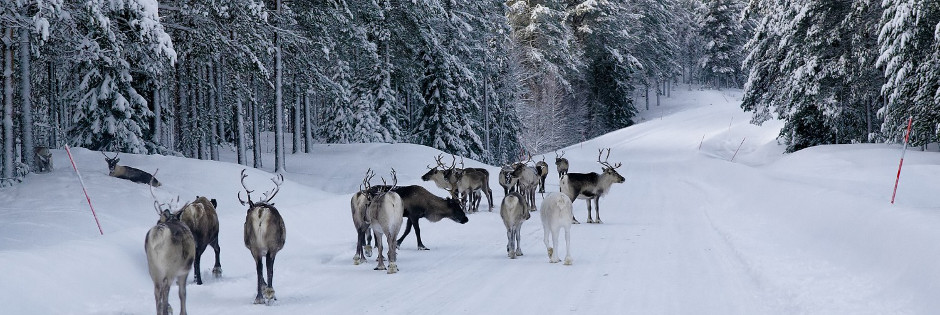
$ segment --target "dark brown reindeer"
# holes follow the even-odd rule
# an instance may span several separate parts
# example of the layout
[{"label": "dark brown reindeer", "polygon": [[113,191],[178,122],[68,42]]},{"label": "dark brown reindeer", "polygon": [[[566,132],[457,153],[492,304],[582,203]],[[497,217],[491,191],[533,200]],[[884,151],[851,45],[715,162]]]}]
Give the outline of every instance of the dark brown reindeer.
[{"label": "dark brown reindeer", "polygon": [[545,182],[548,172],[548,164],[544,160],[544,154],[542,160],[536,163],[535,169],[539,179],[538,193],[545,193]]},{"label": "dark brown reindeer", "polygon": [[[621,166],[621,162],[611,166],[607,161],[611,150],[607,148],[607,157],[602,161],[600,159],[604,152],[604,148],[599,150],[598,162],[603,166],[603,172],[600,174],[593,172],[585,174],[579,173],[569,173],[560,180],[560,190],[570,198],[573,203],[575,199],[585,199],[587,203],[589,217],[587,223],[603,223],[599,215],[599,198],[607,193],[613,183],[622,183],[626,180],[615,170]],[[591,202],[593,199],[598,220],[593,220],[591,214]],[[573,223],[578,224],[580,223],[572,216]]]},{"label": "dark brown reindeer", "polygon": [[[252,201],[250,197],[251,190],[247,189],[244,180],[247,176],[244,169],[241,173],[241,183],[247,195],[247,201],[241,199],[240,191],[237,196],[242,205],[249,205],[244,228],[244,240],[246,245],[255,261],[257,277],[257,293],[254,304],[267,304],[276,299],[273,287],[273,271],[276,254],[283,248],[286,238],[286,230],[282,216],[270,201],[279,191],[280,186],[283,182],[283,174],[271,179],[275,186],[272,190],[264,193],[264,198],[257,202]],[[267,267],[267,283],[262,274],[262,258],[266,258],[264,263]]]},{"label": "dark brown reindeer", "polygon": [[[372,230],[378,252],[377,265],[373,270],[387,270],[388,274],[398,273],[397,258],[397,247],[396,240],[402,224],[404,210],[402,198],[395,191],[397,184],[397,177],[393,168],[391,172],[393,184],[388,186],[382,178],[383,185],[374,190],[374,194],[370,193],[366,193],[367,202],[366,211],[366,218]],[[387,252],[389,263],[387,269],[384,263],[383,248],[383,235],[389,248]]]},{"label": "dark brown reindeer", "polygon": [[151,194],[154,199],[154,207],[160,217],[155,226],[148,231],[145,238],[145,250],[147,258],[149,273],[153,281],[156,310],[158,315],[166,315],[171,314],[172,310],[168,301],[170,288],[174,279],[177,284],[180,303],[180,314],[186,315],[186,284],[189,272],[193,264],[195,253],[195,242],[189,228],[179,220],[183,211],[172,212],[169,210],[176,207],[157,202],[151,186]]},{"label": "dark brown reindeer", "polygon": [[216,278],[221,277],[222,271],[220,263],[220,249],[218,241],[219,223],[216,208],[217,203],[215,199],[210,199],[201,196],[197,196],[195,201],[185,206],[182,210],[182,215],[181,220],[190,230],[196,243],[196,252],[194,264],[194,273],[195,283],[199,285],[203,284],[201,273],[201,257],[209,245],[215,250],[215,262],[212,272]]},{"label": "dark brown reindeer", "polygon": [[52,154],[49,148],[44,146],[38,146],[34,148],[34,165],[36,173],[47,173],[53,171],[54,168],[53,163]]},{"label": "dark brown reindeer", "polygon": [[562,154],[559,156],[557,152],[558,151],[555,152],[556,156],[555,163],[560,178],[564,175],[568,173],[569,165],[569,163],[567,159],[563,157],[565,153],[566,152],[562,151]]},{"label": "dark brown reindeer", "polygon": [[[441,198],[431,193],[422,186],[415,185],[395,187],[394,191],[402,198],[403,208],[403,217],[407,218],[405,231],[396,242],[399,247],[404,239],[410,232],[413,225],[416,234],[418,250],[430,250],[423,243],[420,232],[419,219],[424,218],[431,222],[437,222],[445,218],[448,218],[463,225],[469,221],[459,202],[452,198]],[[385,186],[373,186],[369,189],[370,193],[374,193]]]},{"label": "dark brown reindeer", "polygon": [[105,156],[110,171],[108,176],[129,180],[138,183],[145,183],[155,187],[160,187],[161,183],[151,174],[136,168],[116,164],[121,160],[118,157],[119,153],[116,153],[114,157],[109,157],[103,152],[100,153]]}]

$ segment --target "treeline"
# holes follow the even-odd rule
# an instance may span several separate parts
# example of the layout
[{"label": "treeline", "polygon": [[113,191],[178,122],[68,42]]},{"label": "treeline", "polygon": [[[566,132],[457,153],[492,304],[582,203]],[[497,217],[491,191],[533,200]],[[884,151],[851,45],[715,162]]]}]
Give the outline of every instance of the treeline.
[{"label": "treeline", "polygon": [[800,1],[752,1],[745,13],[760,19],[759,27],[746,46],[745,66],[749,74],[742,108],[754,112],[753,122],[760,123],[776,117],[786,122],[781,134],[791,151],[822,144],[902,141],[910,117],[914,120],[911,141],[914,146],[938,141],[940,118],[940,1],[932,0],[839,1],[831,0],[804,0]]},{"label": "treeline", "polygon": [[[513,0],[509,1],[397,0],[356,1],[220,0],[157,1],[153,0],[4,0],[2,10],[4,65],[2,179],[21,177],[32,164],[32,147],[43,146],[58,148],[66,144],[95,150],[167,154],[218,160],[219,150],[236,150],[239,163],[261,167],[262,133],[274,132],[275,170],[283,170],[288,140],[294,152],[307,152],[316,143],[411,142],[491,163],[512,161],[524,154],[544,152],[633,124],[639,98],[645,99],[645,110],[680,81],[707,83],[712,86],[740,86],[740,49],[733,44],[745,36],[735,15],[742,7],[738,0],[710,0],[708,7],[698,0]],[[716,30],[730,27],[733,33]]]}]

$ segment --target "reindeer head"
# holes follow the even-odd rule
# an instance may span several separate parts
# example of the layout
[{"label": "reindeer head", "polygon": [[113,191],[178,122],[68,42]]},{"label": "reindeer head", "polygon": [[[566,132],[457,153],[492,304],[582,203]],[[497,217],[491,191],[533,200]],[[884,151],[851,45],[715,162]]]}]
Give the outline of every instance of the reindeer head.
[{"label": "reindeer head", "polygon": [[455,157],[453,157],[452,164],[451,166],[447,166],[442,162],[443,154],[439,154],[435,159],[437,166],[431,167],[433,166],[428,165],[429,171],[420,178],[424,181],[433,181],[439,186],[447,186],[442,188],[450,190],[449,183],[450,179],[455,169],[456,163]]},{"label": "reindeer head", "polygon": [[563,162],[567,162],[567,159],[563,157],[565,153],[563,150],[560,156],[556,150],[555,155],[556,155],[555,164],[558,165],[558,164]]},{"label": "reindeer head", "polygon": [[121,160],[118,158],[119,152],[118,153],[117,151],[114,157],[110,157],[102,151],[101,150],[101,154],[104,155],[110,171],[113,171],[117,165],[117,163]]},{"label": "reindeer head", "polygon": [[451,212],[449,218],[458,223],[463,224],[467,223],[469,220],[464,211],[461,203],[456,199],[450,197],[446,197],[445,201],[448,208]]},{"label": "reindeer head", "polygon": [[[159,217],[158,224],[163,224],[174,221],[179,221],[183,212],[182,210],[173,211],[176,207],[179,201],[179,197],[177,197],[175,201],[171,200],[165,203],[161,203],[155,195],[152,185],[148,185],[150,190],[151,195],[154,201],[154,208]],[[153,174],[157,174],[158,168]],[[184,207],[179,209],[184,209]]]},{"label": "reindeer head", "polygon": [[265,204],[268,205],[274,205],[271,201],[275,195],[279,192],[280,185],[282,184],[284,179],[282,174],[279,174],[271,179],[275,186],[272,190],[264,193],[264,197],[257,202],[252,201],[250,197],[250,193],[254,190],[249,190],[245,184],[244,180],[247,176],[245,173],[246,169],[243,169],[241,173],[241,183],[246,193],[247,197],[247,201],[241,198],[241,190],[238,194],[238,198],[242,205],[248,205],[249,209],[253,208],[257,205]]},{"label": "reindeer head", "polygon": [[626,179],[615,170],[623,165],[619,162],[614,165],[610,165],[607,161],[609,157],[610,153],[610,148],[606,148],[607,154],[604,160],[602,162],[600,157],[604,154],[604,149],[599,149],[598,161],[602,166],[604,175],[608,175],[614,179],[613,182],[618,183],[623,183]]}]

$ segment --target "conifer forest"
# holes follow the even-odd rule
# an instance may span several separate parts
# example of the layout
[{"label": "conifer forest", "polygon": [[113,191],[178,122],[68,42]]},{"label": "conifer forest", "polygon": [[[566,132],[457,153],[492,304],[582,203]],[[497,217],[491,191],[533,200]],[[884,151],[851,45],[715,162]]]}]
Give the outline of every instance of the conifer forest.
[{"label": "conifer forest", "polygon": [[[218,161],[220,151],[237,152],[237,163],[258,167],[273,162],[274,171],[282,171],[290,154],[310,152],[316,143],[414,143],[495,165],[554,150],[632,125],[638,112],[654,108],[675,89],[743,89],[743,107],[756,125],[775,118],[785,122],[778,139],[790,152],[821,144],[901,141],[909,121],[913,121],[911,144],[917,146],[940,141],[940,1],[927,0],[412,0],[4,0],[0,9],[0,33],[3,65],[2,120],[0,143],[0,186],[14,184],[35,169],[36,148],[81,147],[99,151],[173,155]],[[262,160],[261,153],[273,153],[274,161]]]}]

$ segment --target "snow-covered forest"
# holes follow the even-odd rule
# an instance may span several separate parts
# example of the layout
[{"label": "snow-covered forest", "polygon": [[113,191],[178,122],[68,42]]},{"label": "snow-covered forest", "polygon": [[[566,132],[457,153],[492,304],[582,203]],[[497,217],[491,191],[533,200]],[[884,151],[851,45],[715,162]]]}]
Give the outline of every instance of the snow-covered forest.
[{"label": "snow-covered forest", "polygon": [[320,143],[412,142],[497,165],[528,154],[546,152],[634,124],[638,111],[649,110],[676,89],[744,87],[744,109],[753,112],[754,124],[777,118],[786,122],[780,136],[791,151],[819,144],[894,141],[900,138],[909,116],[914,116],[914,145],[932,142],[938,137],[940,82],[940,2],[928,0],[783,1],[735,0],[483,0],[353,1],[225,0],[165,1],[149,0],[9,0],[2,3],[3,97],[0,178],[6,186],[34,169],[34,147],[62,148],[65,144],[96,150],[172,155],[217,160],[221,149],[237,152],[239,163],[260,167],[262,150],[270,150],[260,134],[273,131],[274,169],[284,170],[287,146],[297,153]]}]

